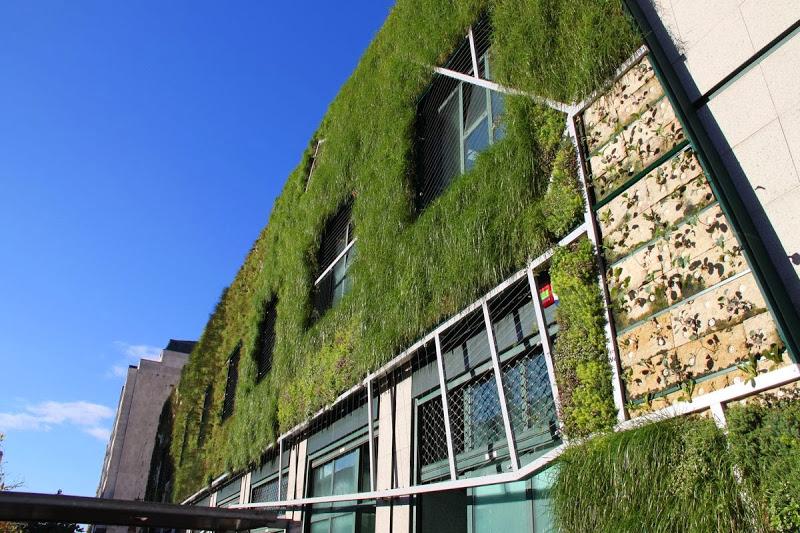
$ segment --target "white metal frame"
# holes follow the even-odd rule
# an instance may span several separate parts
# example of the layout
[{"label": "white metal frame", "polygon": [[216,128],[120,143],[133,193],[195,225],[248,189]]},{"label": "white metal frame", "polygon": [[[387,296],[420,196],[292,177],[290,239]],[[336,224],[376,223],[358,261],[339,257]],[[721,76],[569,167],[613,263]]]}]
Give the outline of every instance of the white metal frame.
[{"label": "white metal frame", "polygon": [[435,345],[437,368],[441,392],[441,401],[442,405],[446,439],[446,443],[448,452],[448,460],[451,481],[457,479],[457,472],[455,462],[455,458],[449,412],[449,392],[447,389],[447,383],[444,371],[440,337],[438,332],[434,335]]},{"label": "white metal frame", "polygon": [[511,463],[512,470],[519,470],[519,462],[513,430],[510,419],[506,397],[502,378],[502,374],[499,359],[497,352],[492,324],[487,303],[483,301],[482,308],[494,375],[498,396]]},{"label": "white metal frame", "polygon": [[336,257],[325,269],[314,282],[315,286],[319,284],[333,269],[338,263],[350,250],[356,242],[357,238],[355,236]]}]

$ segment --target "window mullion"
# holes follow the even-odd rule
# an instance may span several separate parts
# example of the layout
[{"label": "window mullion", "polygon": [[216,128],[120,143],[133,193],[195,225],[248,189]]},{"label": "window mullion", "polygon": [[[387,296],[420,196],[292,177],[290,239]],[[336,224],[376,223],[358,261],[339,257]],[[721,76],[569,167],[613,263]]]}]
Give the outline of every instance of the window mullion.
[{"label": "window mullion", "polygon": [[458,109],[459,127],[460,143],[459,141],[460,161],[460,172],[462,175],[465,171],[465,152],[464,148],[466,136],[464,132],[465,127],[464,120],[463,84],[464,83],[459,83],[458,89],[459,103]]}]

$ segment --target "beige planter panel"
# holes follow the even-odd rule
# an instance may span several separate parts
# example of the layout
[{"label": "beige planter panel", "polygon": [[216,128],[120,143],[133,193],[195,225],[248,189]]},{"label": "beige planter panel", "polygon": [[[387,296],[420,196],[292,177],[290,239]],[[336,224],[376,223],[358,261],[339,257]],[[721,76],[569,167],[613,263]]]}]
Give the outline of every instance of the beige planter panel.
[{"label": "beige planter panel", "polygon": [[775,325],[769,312],[763,313],[749,318],[743,322],[743,328],[746,336],[747,350],[747,354],[756,356],[770,355],[776,358],[777,354],[785,352],[785,347],[779,336]]},{"label": "beige planter panel", "polygon": [[736,239],[731,238],[726,241],[701,254],[680,256],[672,259],[673,268],[666,272],[667,282],[667,300],[671,306],[729,278],[746,270],[748,266]]},{"label": "beige planter panel", "polygon": [[731,280],[706,293],[694,299],[687,300],[684,304],[670,310],[676,347],[700,338],[707,334],[741,322],[753,315],[763,312],[765,305],[763,297],[755,282],[753,274],[749,273],[741,277]]},{"label": "beige planter panel", "polygon": [[634,66],[615,83],[607,93],[599,98],[587,108],[583,115],[589,149],[594,150],[608,140],[613,133],[628,123],[634,118],[648,105],[663,96],[663,91],[655,75],[648,58],[644,59]]},{"label": "beige planter panel", "polygon": [[668,314],[663,314],[647,321],[640,326],[618,337],[618,342],[620,349],[621,365],[623,369],[634,368],[644,360],[648,360],[657,355],[665,353],[674,348],[674,341],[672,333],[672,324]]}]

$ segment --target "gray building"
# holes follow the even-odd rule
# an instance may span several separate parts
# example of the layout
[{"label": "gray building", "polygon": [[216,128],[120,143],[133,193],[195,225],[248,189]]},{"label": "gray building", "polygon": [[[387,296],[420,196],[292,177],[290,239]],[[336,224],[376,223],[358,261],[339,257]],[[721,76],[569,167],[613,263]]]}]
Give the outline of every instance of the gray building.
[{"label": "gray building", "polygon": [[132,365],[128,368],[126,382],[122,389],[113,429],[107,447],[97,493],[97,497],[131,500],[144,499],[157,427],[163,406],[170,393],[180,378],[181,372],[195,343],[194,341],[171,340],[161,353],[160,360],[141,360],[138,366]]}]

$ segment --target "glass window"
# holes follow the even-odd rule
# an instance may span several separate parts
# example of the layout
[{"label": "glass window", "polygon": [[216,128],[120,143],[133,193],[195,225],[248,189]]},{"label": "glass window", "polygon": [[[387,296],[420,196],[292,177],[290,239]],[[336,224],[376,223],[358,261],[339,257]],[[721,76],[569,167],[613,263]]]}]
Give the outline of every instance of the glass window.
[{"label": "glass window", "polygon": [[[367,444],[314,468],[311,474],[311,496],[322,496],[352,494],[368,489],[369,478],[363,474],[368,471],[368,463]],[[311,514],[310,523],[312,532],[337,533],[352,533],[364,531],[374,531],[374,504],[362,505],[357,511],[353,511],[354,501],[331,504],[316,504]]]},{"label": "glass window", "polygon": [[[505,127],[502,119],[504,110],[503,95],[482,86],[439,75],[434,81],[420,104],[418,115],[418,133],[422,147],[420,153],[417,188],[417,206],[422,208],[439,196],[454,178],[460,174],[471,170],[475,165],[479,155],[493,143],[503,138],[505,134]],[[479,70],[482,79],[489,79],[489,57],[488,52],[479,58]]]},{"label": "glass window", "polygon": [[318,277],[315,282],[315,307],[316,315],[320,316],[328,309],[337,304],[352,287],[352,278],[349,271],[355,255],[353,224],[351,218],[351,205],[347,204],[334,216],[328,220],[321,239],[318,260]]}]

